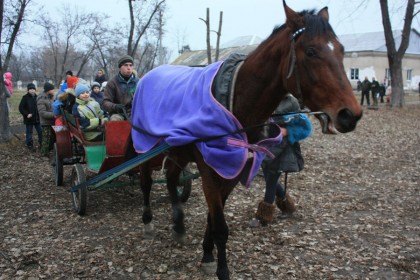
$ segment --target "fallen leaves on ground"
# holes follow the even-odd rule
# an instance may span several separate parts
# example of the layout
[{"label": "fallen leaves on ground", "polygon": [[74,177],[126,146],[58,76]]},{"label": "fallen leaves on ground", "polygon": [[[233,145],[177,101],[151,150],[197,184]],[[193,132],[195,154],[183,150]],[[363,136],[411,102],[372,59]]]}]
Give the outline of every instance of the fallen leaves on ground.
[{"label": "fallen leaves on ground", "polygon": [[[264,183],[261,177],[256,178],[250,191],[238,185],[228,199],[225,212],[230,231],[227,247],[229,265],[233,279],[418,279],[420,275],[420,198],[419,194],[420,168],[420,107],[416,105],[401,109],[380,108],[376,111],[366,110],[355,132],[338,135],[322,135],[317,121],[313,119],[315,131],[310,138],[301,144],[305,159],[305,168],[301,173],[289,175],[289,192],[296,199],[298,211],[292,219],[276,219],[274,223],[266,227],[252,228],[249,224],[264,193]],[[25,149],[23,142],[15,139],[12,143],[0,145],[0,152],[0,279],[217,279],[202,274],[200,267],[202,237],[204,233],[207,209],[200,187],[201,179],[194,180],[192,195],[184,205],[187,234],[184,245],[180,245],[171,239],[170,203],[164,186],[156,184],[152,193],[152,205],[154,216],[155,238],[143,239],[142,208],[142,194],[137,186],[127,189],[112,189],[89,192],[87,215],[79,216],[73,212],[69,192],[70,166],[65,166],[65,187],[55,187],[49,160]]]}]

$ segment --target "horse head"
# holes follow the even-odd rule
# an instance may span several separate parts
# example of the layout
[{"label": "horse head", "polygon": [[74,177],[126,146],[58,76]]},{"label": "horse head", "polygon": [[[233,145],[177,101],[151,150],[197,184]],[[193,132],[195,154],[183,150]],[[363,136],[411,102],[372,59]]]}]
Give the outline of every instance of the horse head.
[{"label": "horse head", "polygon": [[327,6],[316,13],[312,11],[305,11],[298,13],[289,8],[283,0],[286,17],[285,29],[290,36],[290,51],[288,63],[284,64],[283,72],[286,88],[306,106],[312,111],[320,111],[324,113],[316,116],[320,121],[324,133],[334,134],[338,132],[345,133],[354,130],[362,115],[362,110],[353,93],[351,85],[346,75],[343,64],[344,48],[338,39],[329,23],[329,15]]}]

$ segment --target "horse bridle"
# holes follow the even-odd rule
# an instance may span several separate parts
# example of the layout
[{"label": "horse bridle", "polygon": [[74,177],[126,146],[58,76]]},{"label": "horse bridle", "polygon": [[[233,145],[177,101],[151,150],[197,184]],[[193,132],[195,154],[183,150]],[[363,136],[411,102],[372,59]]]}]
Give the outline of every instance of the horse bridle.
[{"label": "horse bridle", "polygon": [[[295,47],[296,39],[304,32],[306,28],[304,26],[293,33],[292,32],[291,39],[291,44],[289,60],[289,66],[288,73],[286,77],[286,81],[290,78],[296,67],[297,63]],[[297,69],[295,72],[295,76],[297,89],[297,96],[294,96],[297,98],[301,108],[302,109],[304,108],[303,97],[303,96],[300,84],[300,80]],[[286,84],[287,87],[287,81],[285,84]]]}]

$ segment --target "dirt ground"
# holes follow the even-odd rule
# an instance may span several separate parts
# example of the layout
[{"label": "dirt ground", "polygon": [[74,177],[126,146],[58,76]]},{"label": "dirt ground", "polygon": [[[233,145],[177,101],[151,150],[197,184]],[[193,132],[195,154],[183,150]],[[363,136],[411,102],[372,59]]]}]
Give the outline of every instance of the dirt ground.
[{"label": "dirt ground", "polygon": [[[298,211],[292,219],[284,220],[278,219],[267,227],[251,228],[249,224],[264,193],[264,184],[260,177],[256,178],[250,191],[238,185],[227,201],[225,212],[230,230],[228,245],[228,258],[232,279],[420,279],[420,273],[420,105],[410,105],[405,108],[392,110],[382,105],[378,111],[367,109],[355,132],[339,135],[322,135],[317,121],[313,120],[315,130],[310,138],[301,144],[305,160],[305,168],[301,173],[289,175],[289,193],[296,199]],[[65,187],[55,187],[49,160],[25,149],[22,136],[20,141],[16,137],[12,143],[0,145],[0,279],[217,279],[201,273],[200,266],[202,237],[204,232],[207,208],[200,188],[201,179],[194,180],[192,195],[184,205],[187,234],[185,245],[179,245],[171,239],[170,205],[164,186],[156,185],[151,196],[156,234],[153,239],[143,239],[141,218],[142,195],[137,187],[89,192],[87,215],[80,216],[73,212],[69,191],[71,166],[65,166]]]}]

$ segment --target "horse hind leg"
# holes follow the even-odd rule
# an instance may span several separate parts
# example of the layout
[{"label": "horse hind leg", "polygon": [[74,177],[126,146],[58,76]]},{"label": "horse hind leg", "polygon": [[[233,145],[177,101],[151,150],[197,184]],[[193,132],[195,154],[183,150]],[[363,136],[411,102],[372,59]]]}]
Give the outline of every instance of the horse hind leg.
[{"label": "horse hind leg", "polygon": [[180,165],[179,161],[176,163],[168,160],[167,165],[166,177],[167,181],[167,188],[170,198],[172,209],[173,230],[172,235],[173,239],[178,243],[183,244],[185,239],[184,213],[181,202],[178,196],[177,189],[178,184],[179,186],[179,177],[182,170],[186,165],[187,163]]},{"label": "horse hind leg", "polygon": [[152,222],[153,216],[150,204],[150,197],[151,189],[153,181],[151,175],[151,170],[148,163],[146,163],[140,167],[140,184],[143,195],[143,210],[142,219],[144,226],[143,231],[143,235],[145,239],[152,239],[154,236],[154,227]]}]

